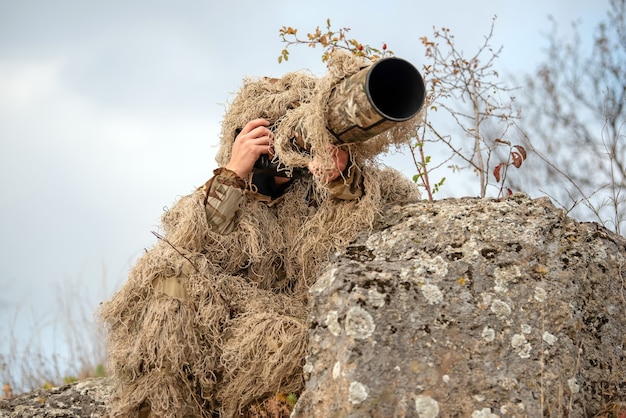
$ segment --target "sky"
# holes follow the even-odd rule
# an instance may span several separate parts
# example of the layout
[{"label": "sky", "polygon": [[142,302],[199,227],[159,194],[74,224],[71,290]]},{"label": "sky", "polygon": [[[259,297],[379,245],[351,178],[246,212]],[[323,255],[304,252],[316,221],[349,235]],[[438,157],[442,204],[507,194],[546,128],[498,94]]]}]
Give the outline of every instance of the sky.
[{"label": "sky", "polygon": [[[579,21],[584,32],[590,30],[604,17],[609,3],[605,0],[512,0],[368,1],[319,0],[312,2],[269,0],[260,2],[245,0],[215,1],[185,0],[174,1],[0,0],[0,342],[12,331],[24,336],[32,331],[25,316],[43,317],[58,309],[59,297],[93,308],[120,286],[140,253],[155,243],[160,217],[166,207],[207,180],[217,166],[214,160],[221,118],[244,77],[280,76],[289,71],[307,70],[321,76],[325,70],[320,50],[294,46],[288,63],[278,64],[277,58],[283,47],[277,32],[283,25],[296,27],[302,35],[324,25],[328,17],[334,28],[350,27],[349,35],[376,47],[386,43],[394,53],[420,67],[425,62],[419,37],[432,34],[434,28],[449,27],[455,35],[460,49],[471,51],[480,45],[497,15],[492,44],[504,48],[496,65],[503,74],[529,74],[543,58],[551,15],[565,32],[573,21]],[[414,173],[408,157],[394,155],[382,159],[410,176]],[[453,188],[445,192],[452,196],[464,193]]]}]

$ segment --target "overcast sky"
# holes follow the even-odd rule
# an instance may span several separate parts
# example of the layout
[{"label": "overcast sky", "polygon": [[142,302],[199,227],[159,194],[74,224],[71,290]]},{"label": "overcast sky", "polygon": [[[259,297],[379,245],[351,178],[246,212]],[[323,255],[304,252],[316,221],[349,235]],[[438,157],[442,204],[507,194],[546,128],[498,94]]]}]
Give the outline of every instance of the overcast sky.
[{"label": "overcast sky", "polygon": [[[261,1],[180,1],[0,0],[0,340],[4,339],[17,309],[43,315],[57,304],[57,291],[69,297],[80,287],[92,296],[93,307],[121,283],[135,259],[156,240],[150,231],[156,230],[163,208],[205,182],[216,167],[214,157],[223,109],[246,76],[278,76],[290,71],[308,69],[320,75],[324,72],[319,49],[293,48],[289,62],[279,65],[276,59],[283,47],[277,33],[282,25],[297,27],[304,34],[330,18],[335,28],[351,27],[350,36],[378,47],[385,41],[395,53],[421,67],[423,54],[419,38],[444,25],[454,32],[460,48],[472,52],[487,34],[493,17],[497,15],[493,44],[505,46],[497,66],[504,75],[530,73],[542,57],[546,34],[550,32],[549,14],[566,30],[572,21],[580,19],[583,29],[592,29],[607,12],[606,0],[545,0],[365,1],[318,0],[310,2],[269,0]],[[409,162],[397,165],[408,175],[413,175]]]}]

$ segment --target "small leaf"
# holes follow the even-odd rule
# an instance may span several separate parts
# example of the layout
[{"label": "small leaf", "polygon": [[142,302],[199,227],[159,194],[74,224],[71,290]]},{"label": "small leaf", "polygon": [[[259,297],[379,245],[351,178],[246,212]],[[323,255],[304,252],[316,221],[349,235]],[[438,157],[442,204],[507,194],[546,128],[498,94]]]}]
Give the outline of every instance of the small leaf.
[{"label": "small leaf", "polygon": [[286,401],[287,403],[290,408],[293,409],[293,408],[297,402],[298,398],[297,394],[291,393],[287,396]]},{"label": "small leaf", "polygon": [[520,168],[520,167],[522,164],[524,159],[522,155],[520,153],[513,151],[511,153],[512,161],[513,159],[512,163],[516,168]]},{"label": "small leaf", "polygon": [[499,163],[494,169],[493,173],[496,180],[496,182],[500,182],[500,174],[501,168],[503,165],[503,163]]},{"label": "small leaf", "polygon": [[514,148],[516,148],[521,155],[524,160],[527,158],[527,154],[525,148],[519,145],[515,145]]}]

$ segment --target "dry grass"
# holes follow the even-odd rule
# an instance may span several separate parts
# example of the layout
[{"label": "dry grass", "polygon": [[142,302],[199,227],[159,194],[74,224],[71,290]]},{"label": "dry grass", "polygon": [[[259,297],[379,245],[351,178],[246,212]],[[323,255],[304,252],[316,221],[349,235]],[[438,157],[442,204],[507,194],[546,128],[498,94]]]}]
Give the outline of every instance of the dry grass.
[{"label": "dry grass", "polygon": [[[3,386],[3,391],[0,397],[5,399],[36,388],[45,388],[57,386],[85,378],[106,375],[105,364],[106,353],[103,332],[95,323],[93,313],[100,301],[94,301],[93,292],[88,291],[86,283],[68,283],[56,289],[56,304],[50,311],[42,313],[26,312],[19,306],[15,307],[12,321],[1,325],[8,331],[0,343],[0,382]],[[100,298],[105,293],[100,289]]]}]

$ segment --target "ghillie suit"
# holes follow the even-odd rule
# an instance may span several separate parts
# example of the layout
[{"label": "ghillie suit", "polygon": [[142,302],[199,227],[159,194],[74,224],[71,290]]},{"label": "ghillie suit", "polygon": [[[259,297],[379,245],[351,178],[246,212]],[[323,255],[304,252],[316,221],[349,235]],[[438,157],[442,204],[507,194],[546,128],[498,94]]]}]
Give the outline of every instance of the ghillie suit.
[{"label": "ghillie suit", "polygon": [[[349,146],[351,162],[343,177],[326,186],[312,176],[294,180],[279,197],[273,198],[260,194],[252,179],[241,179],[226,169],[216,169],[214,177],[191,194],[180,199],[162,216],[163,236],[135,265],[123,287],[101,307],[100,315],[108,330],[108,346],[111,368],[117,379],[117,388],[111,403],[111,416],[147,416],[170,417],[199,416],[237,416],[254,402],[279,393],[299,393],[303,387],[303,366],[307,344],[307,290],[316,279],[318,270],[333,252],[349,243],[359,231],[369,228],[387,203],[399,203],[417,200],[418,194],[414,184],[394,170],[377,168],[374,158],[390,146],[406,142],[417,120],[411,120],[362,144]],[[324,126],[325,98],[336,81],[359,70],[363,63],[351,55],[337,55],[330,64],[328,75],[320,79],[300,72],[289,74],[280,79],[247,80],[225,115],[217,161],[222,168],[229,162],[235,131],[250,120],[261,117],[277,123],[275,148],[277,156],[288,166],[304,166],[311,157],[292,150],[291,131],[307,132],[301,140],[312,155],[319,155],[322,161],[330,161],[328,144],[331,140]]]}]

